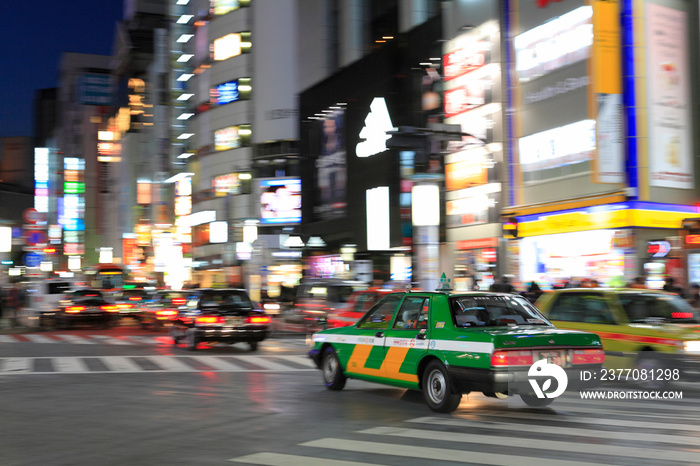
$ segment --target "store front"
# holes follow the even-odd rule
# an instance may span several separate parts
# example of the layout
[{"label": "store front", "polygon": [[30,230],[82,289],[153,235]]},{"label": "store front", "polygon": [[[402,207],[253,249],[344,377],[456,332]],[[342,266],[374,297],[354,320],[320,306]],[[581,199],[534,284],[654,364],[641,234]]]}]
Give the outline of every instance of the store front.
[{"label": "store front", "polygon": [[663,286],[664,276],[673,276],[679,284],[686,282],[683,268],[678,256],[678,248],[672,246],[683,220],[695,211],[697,207],[631,201],[627,202],[516,217],[517,223],[517,239],[510,241],[518,247],[510,249],[517,251],[517,278],[523,285],[535,281],[545,289],[562,285],[568,281],[579,282],[584,279],[596,279],[601,286],[623,286],[638,276],[645,276],[648,287],[657,289]]}]

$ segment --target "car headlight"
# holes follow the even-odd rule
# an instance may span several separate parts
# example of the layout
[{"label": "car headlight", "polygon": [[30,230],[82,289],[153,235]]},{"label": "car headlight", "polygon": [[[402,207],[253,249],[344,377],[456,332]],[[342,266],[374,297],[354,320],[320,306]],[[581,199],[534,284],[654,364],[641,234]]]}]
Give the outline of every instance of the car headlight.
[{"label": "car headlight", "polygon": [[686,352],[699,353],[700,353],[700,341],[685,341],[684,344],[684,349]]}]

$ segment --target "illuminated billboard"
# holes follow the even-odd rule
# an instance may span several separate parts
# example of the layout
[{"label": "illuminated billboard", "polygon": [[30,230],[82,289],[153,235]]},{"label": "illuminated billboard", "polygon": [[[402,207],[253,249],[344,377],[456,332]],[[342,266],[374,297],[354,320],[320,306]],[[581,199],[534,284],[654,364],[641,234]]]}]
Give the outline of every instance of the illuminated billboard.
[{"label": "illuminated billboard", "polygon": [[297,178],[277,178],[273,179],[260,179],[260,216],[261,224],[277,224],[300,223],[302,218],[301,211],[301,179]]}]

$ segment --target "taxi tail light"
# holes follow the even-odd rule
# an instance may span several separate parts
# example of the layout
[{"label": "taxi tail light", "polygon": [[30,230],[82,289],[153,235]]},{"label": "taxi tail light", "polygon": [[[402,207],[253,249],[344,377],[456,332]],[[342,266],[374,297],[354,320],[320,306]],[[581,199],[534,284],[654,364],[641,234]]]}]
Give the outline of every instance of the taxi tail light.
[{"label": "taxi tail light", "polygon": [[113,305],[104,305],[100,306],[100,308],[101,310],[109,312],[118,312],[119,310],[119,308],[117,306]]},{"label": "taxi tail light", "polygon": [[68,313],[79,313],[85,310],[86,308],[83,306],[71,306],[67,307],[65,312]]},{"label": "taxi tail light", "polygon": [[219,316],[200,316],[202,317],[197,317],[195,320],[195,324],[221,324],[225,323],[225,319],[223,317]]},{"label": "taxi tail light", "polygon": [[128,304],[117,304],[118,308],[123,309],[128,309],[134,307],[132,306],[134,305],[126,303]]},{"label": "taxi tail light", "polygon": [[584,350],[574,350],[572,357],[572,364],[603,364],[605,357],[604,350],[600,349],[586,349]]},{"label": "taxi tail light", "polygon": [[143,299],[140,297],[129,297],[128,300],[131,301],[140,301]]},{"label": "taxi tail light", "polygon": [[251,324],[267,324],[271,322],[271,318],[268,316],[251,316],[246,320]]},{"label": "taxi tail light", "polygon": [[173,310],[159,310],[155,312],[156,316],[169,317],[171,317],[177,315],[177,311]]},{"label": "taxi tail light", "polygon": [[531,351],[496,351],[492,354],[491,361],[491,365],[495,367],[524,366],[529,366],[533,364],[533,355]]},{"label": "taxi tail light", "polygon": [[186,303],[186,299],[184,298],[172,298],[171,303],[176,306],[180,306],[185,304]]}]

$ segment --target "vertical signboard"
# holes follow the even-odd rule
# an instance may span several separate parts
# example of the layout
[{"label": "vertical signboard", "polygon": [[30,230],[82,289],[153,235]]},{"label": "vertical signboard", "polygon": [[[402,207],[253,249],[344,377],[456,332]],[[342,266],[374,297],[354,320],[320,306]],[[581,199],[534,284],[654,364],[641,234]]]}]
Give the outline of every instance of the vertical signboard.
[{"label": "vertical signboard", "polygon": [[330,114],[324,119],[319,121],[321,128],[321,143],[320,154],[316,162],[318,197],[314,211],[318,219],[325,219],[345,215],[347,205],[346,190],[347,171],[345,141],[345,111],[337,108],[334,113]]},{"label": "vertical signboard", "polygon": [[646,22],[645,41],[647,45],[646,68],[647,73],[649,161],[650,186],[689,189],[694,188],[692,141],[691,127],[692,119],[690,103],[687,27],[688,13],[654,3],[647,3],[645,13]]},{"label": "vertical signboard", "polygon": [[594,37],[592,54],[593,90],[597,103],[597,115],[596,136],[597,142],[596,167],[593,171],[594,181],[601,183],[621,183],[625,182],[624,169],[624,153],[622,127],[622,110],[620,18],[620,9],[618,0],[595,0],[593,4],[593,33]]}]

